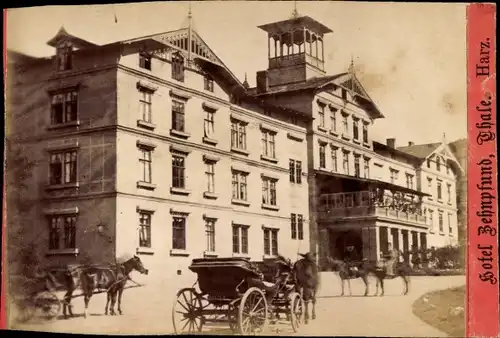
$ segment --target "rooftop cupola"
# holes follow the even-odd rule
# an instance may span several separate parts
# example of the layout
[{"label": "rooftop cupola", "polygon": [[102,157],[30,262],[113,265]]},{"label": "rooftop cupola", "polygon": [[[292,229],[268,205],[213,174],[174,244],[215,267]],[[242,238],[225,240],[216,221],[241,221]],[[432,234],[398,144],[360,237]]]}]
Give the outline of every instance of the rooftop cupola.
[{"label": "rooftop cupola", "polygon": [[263,30],[268,33],[268,86],[272,86],[305,81],[311,77],[325,76],[324,65],[324,35],[332,32],[332,30],[308,16],[299,16],[295,9],[291,19],[258,26]]}]

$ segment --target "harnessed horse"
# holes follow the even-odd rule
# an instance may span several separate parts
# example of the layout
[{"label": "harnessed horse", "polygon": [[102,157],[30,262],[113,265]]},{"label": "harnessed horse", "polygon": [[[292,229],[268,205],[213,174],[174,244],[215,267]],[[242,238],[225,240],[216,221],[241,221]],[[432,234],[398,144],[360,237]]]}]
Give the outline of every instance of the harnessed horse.
[{"label": "harnessed horse", "polygon": [[67,309],[70,316],[73,316],[71,301],[73,293],[76,289],[81,288],[85,304],[84,317],[87,318],[88,306],[95,289],[104,290],[107,294],[107,298],[105,314],[108,314],[108,306],[111,300],[110,314],[115,315],[114,308],[118,294],[118,312],[122,315],[121,306],[121,299],[125,284],[130,279],[129,274],[134,270],[147,275],[148,271],[143,265],[139,257],[135,256],[121,263],[109,265],[91,266],[81,266],[66,272],[65,276],[66,289],[67,291],[64,297],[63,315],[67,317]]},{"label": "harnessed horse", "polygon": [[293,270],[296,281],[297,292],[301,293],[305,304],[305,311],[304,320],[305,324],[308,324],[309,318],[309,310],[308,312],[309,302],[312,302],[312,320],[316,318],[315,310],[316,300],[316,296],[319,286],[319,271],[318,267],[314,261],[313,254],[309,252],[306,254],[300,254],[303,258],[294,263]]}]

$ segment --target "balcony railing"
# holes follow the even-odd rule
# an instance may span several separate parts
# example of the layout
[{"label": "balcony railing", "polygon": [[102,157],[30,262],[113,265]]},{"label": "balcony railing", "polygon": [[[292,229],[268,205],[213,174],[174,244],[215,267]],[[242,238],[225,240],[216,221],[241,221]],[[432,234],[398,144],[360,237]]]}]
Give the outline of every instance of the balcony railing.
[{"label": "balcony railing", "polygon": [[269,58],[269,69],[283,67],[294,65],[302,62],[306,62],[310,64],[319,69],[324,70],[324,62],[314,56],[304,53],[296,53],[298,54],[293,54]]},{"label": "balcony railing", "polygon": [[318,218],[323,221],[336,220],[352,217],[384,217],[423,225],[427,225],[427,218],[419,213],[406,210],[399,210],[389,206],[385,206],[377,205],[374,198],[374,193],[369,191],[360,191],[349,193],[341,193],[321,195],[318,210]]}]

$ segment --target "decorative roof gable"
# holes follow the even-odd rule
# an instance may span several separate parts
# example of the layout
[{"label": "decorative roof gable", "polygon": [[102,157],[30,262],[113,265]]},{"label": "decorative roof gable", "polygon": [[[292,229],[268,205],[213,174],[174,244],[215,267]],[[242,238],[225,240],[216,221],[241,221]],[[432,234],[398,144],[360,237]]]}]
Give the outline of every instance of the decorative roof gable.
[{"label": "decorative roof gable", "polygon": [[81,49],[96,47],[98,46],[98,45],[70,34],[66,31],[64,27],[61,27],[55,36],[48,41],[47,44],[52,47],[56,47],[61,43],[67,41],[72,43],[76,48]]}]

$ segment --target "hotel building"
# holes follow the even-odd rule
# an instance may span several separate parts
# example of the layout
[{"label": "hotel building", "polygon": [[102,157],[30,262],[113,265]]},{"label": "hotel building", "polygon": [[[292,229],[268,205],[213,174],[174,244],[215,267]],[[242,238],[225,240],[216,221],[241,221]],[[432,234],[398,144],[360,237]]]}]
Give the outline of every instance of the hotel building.
[{"label": "hotel building", "polygon": [[173,271],[181,274],[195,257],[242,256],[257,260],[279,253],[296,260],[298,252],[317,251],[321,261],[327,254],[342,257],[346,246],[351,245],[366,258],[378,259],[390,242],[400,249],[454,243],[457,238],[455,183],[460,166],[444,142],[425,155],[412,153],[413,146],[397,148],[393,139],[384,144],[371,140],[370,127],[383,115],[363,88],[352,70],[334,75],[325,74],[323,37],[332,31],[307,15],[260,26],[268,40],[268,69],[256,73],[256,87],[240,82],[191,26],[174,31],[97,46],[62,29],[47,43],[56,50],[52,57],[37,58],[14,52],[8,55],[10,79],[7,99],[10,107],[8,136],[36,166],[25,193],[32,206],[28,214],[32,237],[25,240],[45,256],[47,264],[54,265],[90,261],[95,263],[111,261],[124,254],[138,254],[154,275]]}]

